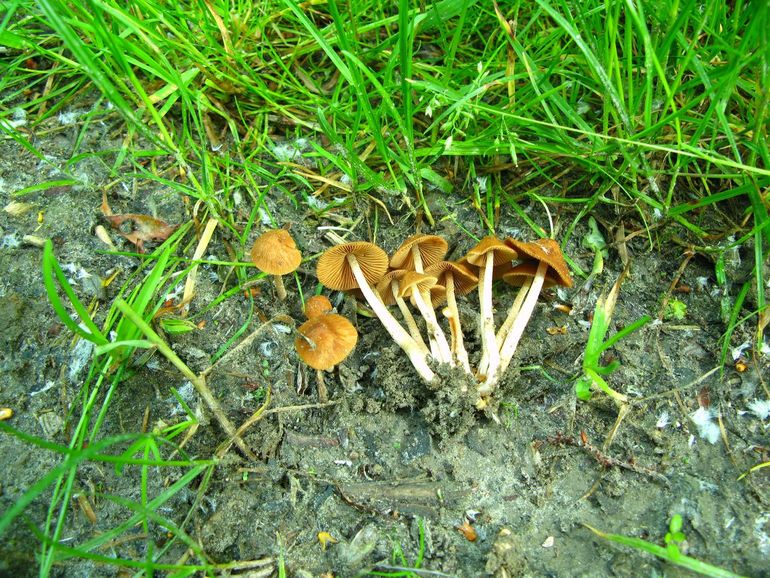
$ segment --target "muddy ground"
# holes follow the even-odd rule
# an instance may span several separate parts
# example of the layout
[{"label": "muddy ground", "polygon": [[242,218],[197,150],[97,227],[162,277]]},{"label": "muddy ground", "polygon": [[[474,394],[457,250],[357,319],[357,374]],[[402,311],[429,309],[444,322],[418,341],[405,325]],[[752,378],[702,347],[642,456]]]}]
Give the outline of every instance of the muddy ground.
[{"label": "muddy ground", "polygon": [[[424,576],[685,576],[685,572],[645,554],[598,540],[583,524],[662,544],[672,514],[683,515],[687,554],[748,576],[768,575],[770,516],[767,472],[736,480],[749,467],[768,458],[767,421],[748,409],[752,401],[766,399],[767,353],[745,349],[739,372],[731,356],[720,374],[723,294],[736,296],[753,260],[750,246],[727,254],[729,286],[717,286],[712,259],[698,253],[686,264],[672,296],[686,305],[684,318],[663,317],[617,344],[608,355],[622,363],[608,381],[632,398],[632,407],[606,451],[600,450],[617,417],[617,408],[602,395],[577,403],[574,391],[592,310],[623,269],[617,246],[611,246],[601,275],[588,284],[578,277],[572,289],[549,293],[541,300],[490,412],[476,412],[462,375],[440,367],[439,385],[427,388],[376,320],[355,314],[355,305],[337,293],[330,294],[340,312],[356,323],[362,337],[354,354],[326,378],[332,403],[318,408],[314,373],[298,364],[289,321],[261,324],[282,315],[301,323],[301,303],[291,282],[288,301],[279,304],[268,281],[255,285],[253,339],[218,365],[209,382],[233,422],[240,423],[258,408],[265,385],[272,389],[271,410],[244,437],[259,459],[248,461],[233,448],[217,467],[204,501],[195,508],[185,528],[215,562],[272,558],[274,569],[282,552],[289,576],[354,576],[403,563],[392,554],[400,549],[409,565],[418,558],[420,526],[424,529]],[[105,187],[114,212],[151,214],[174,224],[191,219],[191,204],[159,185],[108,174],[115,154],[123,139],[108,114],[79,141],[80,121],[59,119],[30,139],[46,157],[45,163],[7,138],[0,145],[0,198],[4,207],[13,200],[34,205],[20,215],[0,213],[0,406],[14,409],[10,426],[50,441],[67,444],[68,414],[87,373],[72,339],[47,302],[40,272],[41,250],[24,235],[53,239],[59,262],[69,265],[79,295],[87,303],[96,299],[100,323],[119,287],[141,263],[136,258],[106,254],[93,229],[106,224],[99,209]],[[621,197],[619,205],[599,204],[595,213],[608,240],[624,225],[632,270],[622,286],[611,331],[649,314],[656,319],[685,258],[687,231],[663,219],[645,233],[638,209]],[[115,393],[103,436],[182,419],[170,387],[179,389],[204,422],[185,448],[193,457],[208,458],[225,436],[183,378],[158,355],[137,367]],[[348,239],[370,240],[378,210],[377,242],[389,253],[416,229],[414,217],[398,195],[382,196],[391,218],[364,196],[319,218],[311,206],[295,206],[277,191],[265,200],[277,223],[289,227],[305,257],[329,247],[325,226],[352,227]],[[78,485],[93,506],[95,522],[78,508],[69,512],[64,539],[71,547],[121,523],[129,513],[103,497],[108,494],[139,500],[139,469],[126,468],[122,474],[88,463],[79,472]],[[252,305],[240,293],[200,316],[204,328],[170,339],[173,349],[197,372],[207,368],[211,357],[240,325]],[[0,438],[0,509],[4,511],[59,461],[58,457],[3,434]],[[462,193],[429,196],[437,226],[421,228],[449,239],[452,259],[463,255],[485,231]],[[38,499],[0,540],[0,575],[35,576],[37,541],[27,526],[42,524],[48,503]],[[234,279],[227,267],[205,266],[192,307],[193,314],[215,299]],[[149,536],[126,540],[103,554],[142,560],[149,540],[159,545],[169,538],[161,527],[152,528]],[[699,215],[701,227],[721,233],[740,220],[744,206],[727,204]],[[477,296],[461,298],[461,315],[472,362],[478,361]],[[58,576],[104,576],[120,574],[113,567],[72,559],[54,568]],[[579,223],[565,251],[586,272],[594,256],[580,245],[588,227]],[[701,404],[713,409],[719,433],[709,442],[690,418]],[[194,486],[165,505],[163,515],[181,524],[194,500]],[[67,174],[80,184],[14,198],[14,191]],[[504,208],[497,234],[534,237],[522,218]],[[552,206],[557,239],[576,218],[569,205]],[[104,290],[77,278],[80,270],[103,279],[118,268],[121,276]],[[499,324],[515,293],[502,284],[494,291]],[[314,262],[306,262],[298,275],[306,295],[315,291]],[[179,473],[167,469],[151,477],[149,490],[157,494]],[[523,205],[531,218],[546,229],[549,223],[539,204]],[[734,332],[732,348],[751,340],[751,322]],[[215,236],[208,255],[225,259],[224,233]],[[502,177],[508,191],[517,195],[514,173]],[[318,532],[327,532],[338,541],[321,548]],[[132,245],[112,232],[117,248],[132,251]],[[180,560],[185,549],[172,548],[165,562]],[[476,532],[476,540],[457,529],[466,522]],[[552,307],[555,302],[572,306],[569,315]],[[249,215],[248,194],[238,211]],[[755,306],[749,293],[743,315]]]}]

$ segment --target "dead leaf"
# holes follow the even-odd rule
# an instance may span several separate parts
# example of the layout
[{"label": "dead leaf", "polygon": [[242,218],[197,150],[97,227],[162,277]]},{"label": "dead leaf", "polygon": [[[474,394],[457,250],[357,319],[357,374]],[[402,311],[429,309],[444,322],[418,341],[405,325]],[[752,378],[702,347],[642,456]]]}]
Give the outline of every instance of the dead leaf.
[{"label": "dead leaf", "polygon": [[103,193],[103,199],[101,207],[102,213],[116,232],[135,245],[140,252],[144,252],[144,241],[164,241],[177,229],[178,225],[170,225],[164,221],[147,215],[137,214],[130,214],[114,215],[107,202],[106,193]]}]

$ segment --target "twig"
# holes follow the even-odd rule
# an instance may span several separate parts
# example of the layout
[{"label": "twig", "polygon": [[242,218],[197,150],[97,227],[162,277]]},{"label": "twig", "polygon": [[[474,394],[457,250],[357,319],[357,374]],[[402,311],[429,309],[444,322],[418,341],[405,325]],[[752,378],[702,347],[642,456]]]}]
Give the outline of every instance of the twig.
[{"label": "twig", "polygon": [[205,369],[200,375],[206,377],[217,368],[227,359],[250,344],[263,332],[267,329],[272,327],[274,323],[279,321],[285,323],[293,328],[294,326],[294,320],[287,315],[279,314],[263,323],[255,330],[234,347],[217,360],[214,364]]},{"label": "twig", "polygon": [[420,576],[434,576],[444,578],[455,578],[455,575],[448,574],[438,571],[424,569],[411,567],[393,566],[391,565],[377,564],[374,569],[392,572],[408,572]]},{"label": "twig", "polygon": [[577,447],[582,449],[592,456],[603,468],[618,467],[632,471],[647,476],[668,486],[669,481],[665,476],[649,468],[637,465],[633,462],[625,461],[609,456],[600,449],[589,442],[584,432],[581,432],[581,439],[576,439],[571,436],[566,436],[559,433],[554,437],[549,438],[548,442],[554,445],[559,445]]},{"label": "twig", "polygon": [[218,458],[222,458],[226,453],[237,438],[241,437],[246,430],[262,418],[271,400],[271,392],[270,388],[267,388],[266,398],[264,402],[256,412],[251,416],[235,431],[234,435],[220,445],[214,455]]},{"label": "twig", "polygon": [[335,405],[339,403],[339,399],[322,403],[309,404],[301,405],[283,406],[269,409],[264,412],[264,415],[276,413],[286,413],[296,411],[302,411],[310,409],[319,409]]}]

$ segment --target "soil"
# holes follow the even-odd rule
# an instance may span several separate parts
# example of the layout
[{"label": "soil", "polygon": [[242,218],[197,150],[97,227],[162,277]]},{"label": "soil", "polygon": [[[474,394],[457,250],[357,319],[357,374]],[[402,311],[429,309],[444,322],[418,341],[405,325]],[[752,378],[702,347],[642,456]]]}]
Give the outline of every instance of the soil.
[{"label": "soil", "polygon": [[[325,292],[361,332],[356,352],[325,378],[331,403],[318,405],[315,373],[297,361],[292,327],[303,321],[297,287],[288,279],[289,299],[279,303],[268,279],[254,285],[254,305],[240,293],[211,308],[203,309],[233,285],[232,267],[205,265],[190,309],[202,328],[167,340],[194,371],[203,371],[253,307],[253,323],[235,343],[252,338],[217,364],[208,382],[232,422],[240,424],[259,407],[267,386],[272,394],[268,412],[244,436],[258,460],[252,462],[233,447],[215,469],[204,500],[195,503],[195,485],[164,505],[162,515],[185,528],[214,562],[271,559],[274,573],[281,555],[289,576],[354,576],[415,563],[423,533],[423,576],[684,576],[688,573],[646,554],[599,540],[585,525],[662,544],[672,515],[683,515],[687,554],[746,576],[768,575],[770,520],[767,468],[737,480],[749,467],[768,459],[768,423],[749,409],[751,401],[766,399],[769,354],[746,347],[737,366],[731,356],[719,371],[725,321],[721,300],[736,296],[752,265],[752,246],[726,253],[729,285],[717,285],[712,259],[698,252],[687,261],[673,293],[668,292],[686,258],[685,228],[649,215],[623,198],[597,206],[594,215],[609,240],[624,226],[630,267],[615,308],[611,333],[648,314],[655,320],[616,344],[604,355],[621,363],[607,381],[632,400],[608,447],[603,447],[618,417],[618,407],[603,394],[578,402],[574,392],[596,300],[608,291],[624,268],[617,243],[611,246],[602,273],[587,283],[578,275],[573,289],[546,292],[538,306],[514,360],[486,412],[474,408],[473,381],[456,369],[438,366],[436,384],[426,385],[375,318],[356,314],[357,304],[340,294]],[[43,161],[10,139],[0,142],[0,200],[31,203],[21,214],[0,213],[0,406],[13,409],[10,427],[64,445],[79,406],[92,350],[74,339],[51,309],[41,278],[41,249],[29,235],[51,240],[82,301],[97,305],[95,317],[100,324],[120,288],[141,265],[139,258],[110,254],[93,232],[98,224],[110,229],[99,208],[106,189],[113,212],[151,215],[177,225],[193,218],[192,203],[158,184],[136,180],[129,169],[116,178],[109,171],[124,138],[110,112],[84,130],[76,109],[74,119],[61,117],[31,137]],[[102,436],[178,422],[185,416],[170,389],[175,387],[203,422],[184,448],[190,455],[207,459],[227,437],[183,377],[158,354],[136,365],[114,394]],[[329,246],[328,227],[349,227],[350,240],[374,240],[390,254],[417,226],[412,210],[399,195],[381,195],[382,205],[362,196],[325,213],[274,190],[264,200],[276,223],[288,226],[304,256],[316,255]],[[72,547],[122,523],[130,513],[105,495],[139,501],[140,468],[126,467],[123,472],[86,462],[75,481],[96,518],[75,507],[68,513],[63,542]],[[5,433],[0,438],[0,511],[5,511],[62,459]],[[450,258],[460,258],[485,232],[469,201],[461,193],[428,195],[436,226],[422,222],[421,232],[440,234],[450,241]],[[43,499],[33,502],[0,541],[0,575],[36,575],[38,542],[29,526],[42,527],[48,504]],[[127,539],[100,554],[142,560],[151,542],[157,550],[170,536],[157,524],[144,537],[140,528],[128,529]],[[476,293],[460,298],[461,318],[473,367],[479,360]],[[700,226],[715,231],[741,220],[741,205],[721,205],[699,214]],[[55,576],[118,575],[119,569],[73,558],[55,566]],[[565,248],[574,265],[590,272],[594,256],[579,243],[589,229],[581,219]],[[524,220],[504,203],[497,235],[533,238]],[[712,442],[704,438],[691,417],[701,405],[711,408],[718,431]],[[577,214],[568,205],[552,206],[555,237],[561,239]],[[150,473],[148,491],[154,497],[183,473],[167,468]],[[516,293],[501,283],[494,288],[498,327]],[[13,192],[66,175],[79,182],[18,197]],[[220,228],[207,254],[223,260],[235,238]],[[658,318],[667,295],[687,305],[683,319]],[[306,296],[316,290],[314,260],[302,265],[298,278]],[[542,205],[516,197],[530,219],[549,229]],[[730,349],[752,340],[754,318],[733,333]],[[171,548],[164,562],[180,561],[186,547]],[[134,251],[132,244],[110,231],[119,250]],[[516,195],[515,174],[503,174],[506,190]],[[105,279],[117,271],[118,279],[105,288],[90,278]],[[248,217],[250,196],[244,194],[238,211]],[[337,541],[321,546],[319,532],[327,532]],[[741,317],[756,307],[750,291]],[[242,259],[249,248],[235,245]]]}]

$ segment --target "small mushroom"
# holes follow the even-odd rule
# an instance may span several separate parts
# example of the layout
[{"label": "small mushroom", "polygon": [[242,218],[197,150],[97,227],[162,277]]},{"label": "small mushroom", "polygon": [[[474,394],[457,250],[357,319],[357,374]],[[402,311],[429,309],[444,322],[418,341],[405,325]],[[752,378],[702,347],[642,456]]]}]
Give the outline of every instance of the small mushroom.
[{"label": "small mushroom", "polygon": [[304,312],[307,319],[312,319],[321,315],[332,312],[333,306],[327,297],[323,295],[315,295],[310,297],[305,301]]},{"label": "small mushroom", "polygon": [[439,284],[444,286],[446,290],[447,307],[444,312],[449,322],[451,338],[451,348],[453,356],[467,373],[471,373],[467,350],[464,345],[464,339],[455,295],[465,295],[474,289],[478,284],[478,278],[468,266],[458,262],[441,261],[426,268],[426,273],[436,276]]},{"label": "small mushroom", "polygon": [[417,343],[390,313],[372,287],[386,274],[388,263],[387,253],[372,243],[364,242],[350,242],[330,248],[322,254],[317,263],[317,277],[322,284],[331,289],[345,291],[355,288],[360,288],[370,307],[394,340],[405,352],[420,375],[426,382],[432,381],[434,374],[427,363],[427,356]]},{"label": "small mushroom", "polygon": [[281,276],[294,272],[299,266],[301,262],[301,254],[297,248],[294,240],[286,230],[281,229],[267,231],[257,238],[251,249],[251,259],[256,268],[263,272],[273,276],[274,283],[278,299],[282,301],[286,299],[286,291]]},{"label": "small mushroom", "polygon": [[443,238],[433,235],[416,234],[408,237],[394,253],[390,260],[390,267],[393,269],[403,269],[416,271],[422,273],[427,267],[444,259],[448,249],[448,244]]},{"label": "small mushroom", "polygon": [[439,362],[453,364],[451,352],[447,339],[436,318],[429,292],[437,283],[436,277],[415,271],[407,271],[399,282],[399,292],[401,297],[410,297],[426,322],[433,355]]},{"label": "small mushroom", "polygon": [[[498,349],[500,348],[516,318],[524,301],[527,292],[537,271],[538,265],[538,261],[526,261],[517,265],[503,275],[502,279],[508,284],[520,288],[509,310],[507,317],[497,332],[496,339]],[[543,284],[543,288],[546,289],[560,283],[552,269],[548,269]]]},{"label": "small mushroom", "polygon": [[516,250],[494,236],[486,236],[464,257],[470,264],[479,268],[479,274],[480,330],[482,345],[482,355],[478,371],[480,380],[483,380],[496,372],[499,361],[499,353],[496,345],[493,304],[492,299],[492,284],[495,266],[507,265],[518,256]]},{"label": "small mushroom", "polygon": [[376,288],[383,302],[387,306],[396,303],[401,312],[410,334],[427,355],[428,349],[411,312],[400,294],[400,280],[408,271],[401,269],[387,272],[378,283]]},{"label": "small mushroom", "polygon": [[558,284],[567,287],[572,287],[572,279],[558,242],[552,239],[540,239],[534,242],[522,242],[510,239],[509,243],[518,254],[526,257],[526,262],[537,263],[537,267],[524,299],[500,347],[500,363],[495,373],[490,375],[490,379],[480,388],[479,392],[482,396],[490,393],[509,364],[514,354],[526,326],[534,310],[539,295],[546,282],[548,271],[552,272],[551,279],[557,280]]},{"label": "small mushroom", "polygon": [[348,356],[356,346],[358,334],[354,326],[343,316],[332,313],[319,313],[302,324],[298,329],[299,336],[295,339],[295,347],[300,358],[308,365],[317,370],[319,401],[324,402],[328,401],[328,396],[322,372],[331,370]]}]

